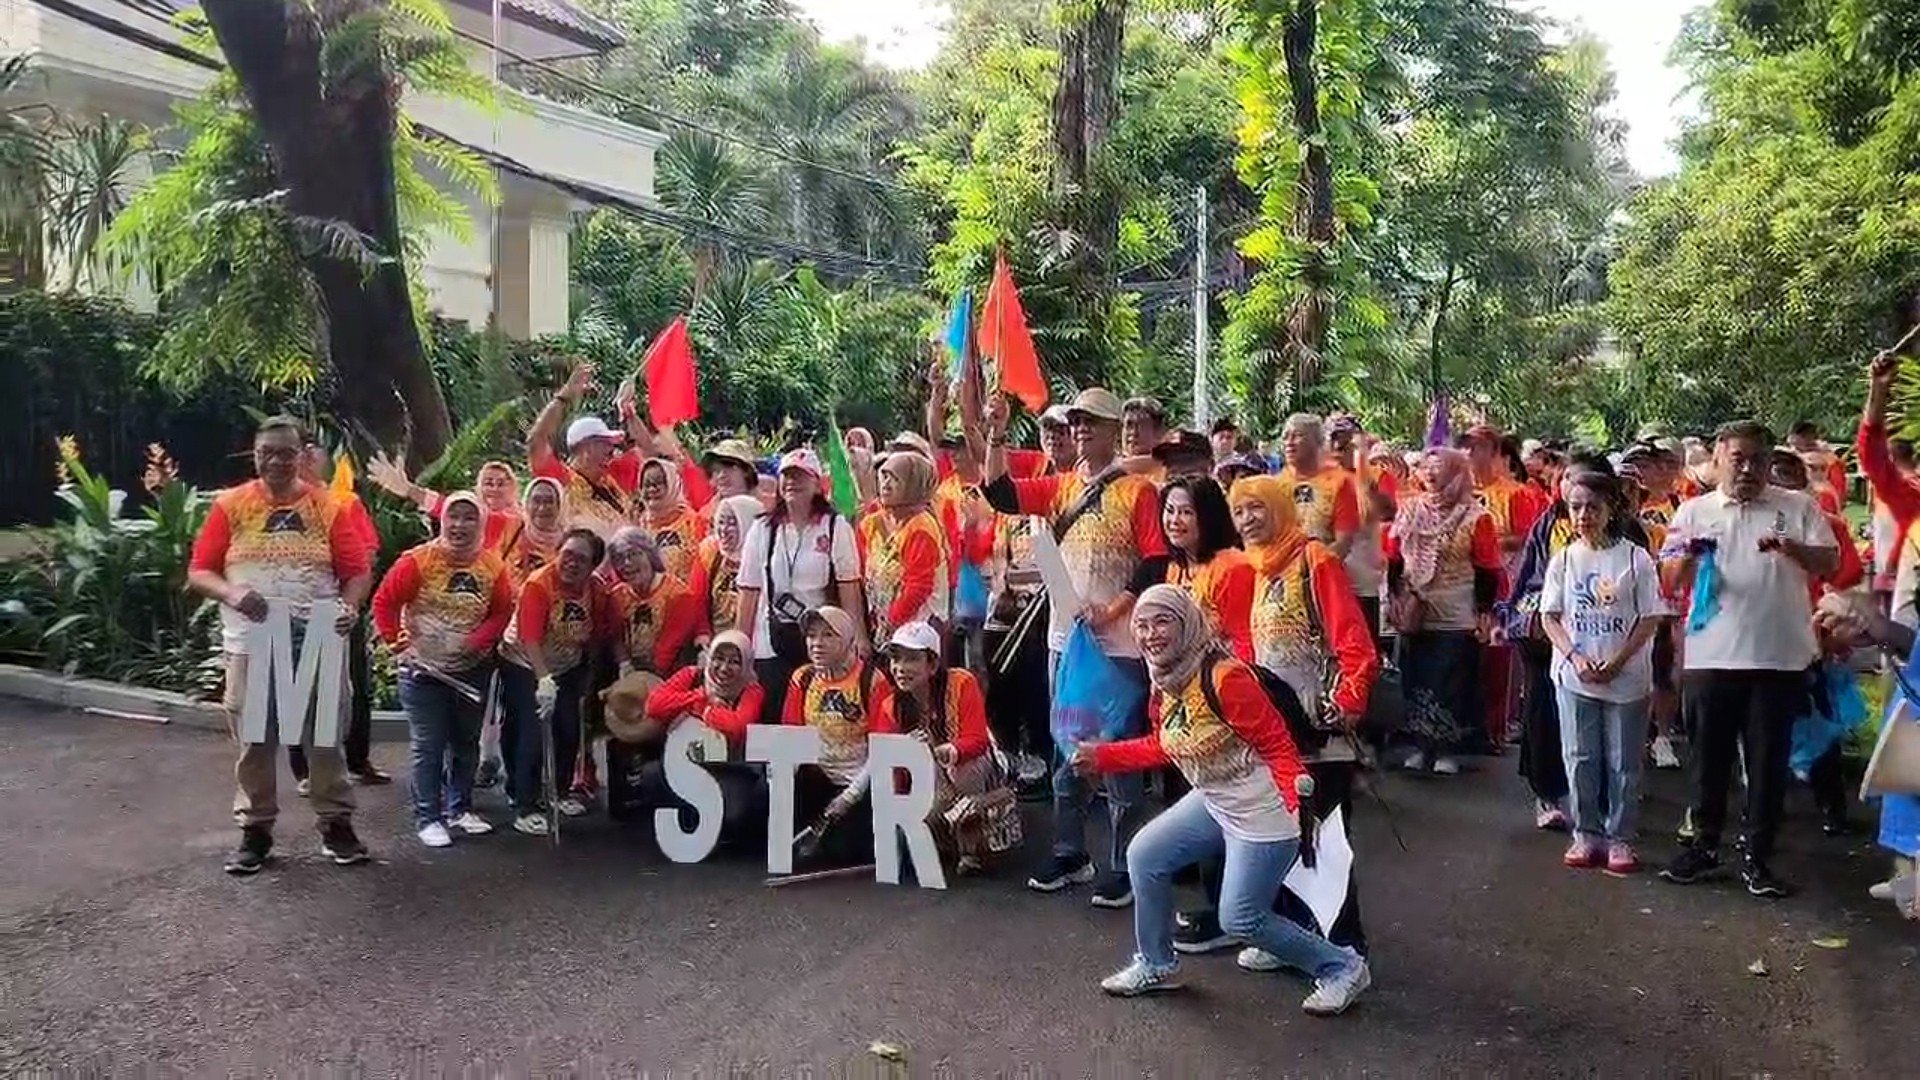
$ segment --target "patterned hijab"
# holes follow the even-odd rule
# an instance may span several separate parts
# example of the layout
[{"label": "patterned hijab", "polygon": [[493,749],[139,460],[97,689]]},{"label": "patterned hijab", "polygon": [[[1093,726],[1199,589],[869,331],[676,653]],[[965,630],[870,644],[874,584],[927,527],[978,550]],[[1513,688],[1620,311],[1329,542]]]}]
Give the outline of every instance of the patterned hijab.
[{"label": "patterned hijab", "polygon": [[1401,507],[1393,526],[1392,535],[1400,545],[1408,584],[1416,593],[1430,584],[1437,573],[1441,552],[1462,527],[1483,511],[1474,497],[1474,486],[1468,454],[1456,449],[1435,448],[1428,451],[1426,460],[1432,467],[1432,482],[1428,488]]},{"label": "patterned hijab", "polygon": [[[657,512],[653,506],[644,506],[644,513],[649,522],[664,522],[687,508],[684,486],[677,463],[671,459],[656,457],[645,460],[641,467],[639,489],[644,489],[647,470],[658,468],[664,479],[664,491],[658,505],[665,508]],[[636,490],[636,502],[640,501]]]},{"label": "patterned hijab", "polygon": [[1133,630],[1137,640],[1143,639],[1145,627],[1158,617],[1172,616],[1178,627],[1174,644],[1161,656],[1148,656],[1146,661],[1154,688],[1164,693],[1176,694],[1185,690],[1198,675],[1209,657],[1223,655],[1216,633],[1205,614],[1187,591],[1173,585],[1159,584],[1147,588],[1135,603],[1132,616]]},{"label": "patterned hijab", "polygon": [[1276,575],[1293,561],[1304,549],[1309,538],[1299,524],[1296,505],[1287,483],[1277,476],[1261,475],[1241,478],[1231,488],[1230,506],[1255,503],[1265,507],[1271,531],[1270,539],[1254,544],[1242,536],[1242,546],[1257,572],[1268,577]]}]

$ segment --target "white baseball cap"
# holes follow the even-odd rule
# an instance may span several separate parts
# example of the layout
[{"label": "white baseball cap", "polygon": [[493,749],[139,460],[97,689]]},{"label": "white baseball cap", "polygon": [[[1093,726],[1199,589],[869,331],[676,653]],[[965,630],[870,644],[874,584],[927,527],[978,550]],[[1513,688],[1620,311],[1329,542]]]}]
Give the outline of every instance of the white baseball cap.
[{"label": "white baseball cap", "polygon": [[603,438],[618,442],[625,438],[621,432],[608,426],[603,420],[595,416],[585,416],[573,421],[568,427],[566,433],[566,447],[571,451],[590,439]]},{"label": "white baseball cap", "polygon": [[930,652],[938,655],[943,651],[939,634],[931,625],[923,621],[917,621],[903,625],[894,631],[889,643],[891,648]]},{"label": "white baseball cap", "polygon": [[778,472],[797,470],[808,473],[817,479],[824,476],[824,468],[817,455],[811,449],[801,448],[787,452],[779,459]]}]

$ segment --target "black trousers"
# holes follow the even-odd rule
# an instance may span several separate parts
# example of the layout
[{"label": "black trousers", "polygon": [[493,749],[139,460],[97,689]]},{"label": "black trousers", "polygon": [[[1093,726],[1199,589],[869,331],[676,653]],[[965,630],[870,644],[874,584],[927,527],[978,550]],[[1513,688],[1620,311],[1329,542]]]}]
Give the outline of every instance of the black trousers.
[{"label": "black trousers", "polygon": [[[370,767],[371,723],[372,705],[368,618],[363,615],[354,625],[350,633],[346,657],[350,694],[346,729],[342,734],[341,748],[347,769],[352,773],[365,773]],[[296,780],[306,780],[309,774],[303,749],[297,745],[288,747],[289,767]]]},{"label": "black trousers", "polygon": [[1749,855],[1762,862],[1772,855],[1790,781],[1791,732],[1795,719],[1806,709],[1807,679],[1805,671],[1691,670],[1682,676],[1682,710],[1692,749],[1690,761],[1693,818],[1697,831],[1696,847],[1716,849],[1724,833],[1727,799],[1739,748],[1744,748],[1747,772],[1746,821]]},{"label": "black trousers", "polygon": [[764,690],[763,708],[759,722],[766,724],[781,724],[784,706],[793,674],[800,665],[787,659],[777,656],[771,659],[754,659],[755,677]]},{"label": "black trousers", "polygon": [[1551,679],[1551,648],[1542,642],[1526,641],[1517,644],[1524,681],[1524,705],[1519,770],[1538,800],[1556,805],[1567,796],[1569,789],[1562,752],[1555,688]]},{"label": "black trousers", "polygon": [[[1053,746],[1049,726],[1049,658],[1047,644],[1047,623],[1042,612],[1029,628],[1003,672],[995,671],[987,682],[988,722],[999,745],[1007,751],[1022,751],[1051,760]],[[985,652],[990,666],[1011,635],[1010,629],[992,626],[985,631]],[[1029,603],[1041,602],[1035,597]]]}]

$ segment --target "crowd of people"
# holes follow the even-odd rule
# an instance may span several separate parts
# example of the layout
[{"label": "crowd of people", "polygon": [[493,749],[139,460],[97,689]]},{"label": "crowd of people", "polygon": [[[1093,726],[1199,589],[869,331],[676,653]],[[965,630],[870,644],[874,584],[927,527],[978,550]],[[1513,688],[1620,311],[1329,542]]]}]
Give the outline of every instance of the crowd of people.
[{"label": "crowd of people", "polygon": [[[691,450],[620,394],[620,426],[576,412],[593,374],[579,366],[529,430],[524,489],[515,463],[488,462],[469,491],[428,492],[383,460],[372,478],[437,521],[437,533],[372,580],[379,539],[358,499],[323,483],[325,462],[293,419],[266,420],[252,446],[257,479],[219,494],[193,555],[190,585],[224,607],[228,711],[239,714],[249,660],[247,627],[276,602],[340,601],[339,634],[363,623],[394,653],[411,737],[411,804],[420,842],[434,849],[493,830],[473,791],[503,783],[513,831],[538,836],[599,809],[619,820],[684,806],[662,778],[666,733],[692,718],[721,733],[728,754],[701,762],[726,792],[722,845],[764,844],[766,777],[741,755],[752,724],[807,725],[820,734],[821,759],[798,774],[799,869],[872,863],[867,735],[906,734],[925,741],[938,768],[932,824],[942,857],[960,874],[980,870],[1021,846],[1021,797],[1051,801],[1051,847],[1026,884],[1045,894],[1088,885],[1094,906],[1134,909],[1136,955],[1101,986],[1124,997],[1175,988],[1178,956],[1240,945],[1242,968],[1305,972],[1315,1015],[1343,1012],[1371,983],[1355,878],[1334,918],[1319,918],[1281,885],[1327,822],[1350,829],[1357,778],[1373,765],[1451,776],[1463,755],[1517,751],[1539,828],[1570,832],[1566,866],[1635,873],[1642,765],[1690,769],[1681,848],[1662,876],[1685,885],[1716,870],[1735,773],[1745,788],[1739,875],[1755,897],[1787,895],[1770,862],[1793,774],[1808,774],[1830,831],[1849,827],[1836,739],[1799,760],[1801,724],[1824,708],[1823,673],[1869,643],[1909,649],[1912,582],[1895,579],[1907,526],[1920,516],[1920,481],[1884,423],[1891,359],[1876,359],[1857,451],[1882,520],[1871,588],[1894,603],[1864,601],[1862,557],[1842,518],[1849,480],[1838,455],[1804,427],[1779,447],[1762,426],[1736,421],[1704,441],[1652,434],[1612,453],[1514,438],[1482,423],[1446,444],[1410,451],[1371,437],[1353,417],[1289,416],[1272,459],[1225,419],[1206,432],[1174,430],[1160,404],[1090,388],[1039,416],[1037,449],[1011,447],[1007,397],[935,366],[924,431],[844,434],[855,489],[836,493],[820,448],[799,444],[766,461],[738,438]],[[378,782],[356,709],[342,749],[299,744],[309,799],[329,858],[347,865],[369,857],[352,827],[352,781]],[[1075,635],[1092,634],[1115,700],[1140,703],[1098,737],[1062,742],[1049,708]],[[225,869],[251,875],[267,865],[277,812],[275,739],[241,749],[234,810],[243,834]],[[1920,844],[1920,809],[1889,799],[1882,840],[1909,859]],[[1090,854],[1085,819],[1097,795],[1110,818],[1108,850]],[[1175,910],[1175,878],[1196,866],[1206,905]]]}]

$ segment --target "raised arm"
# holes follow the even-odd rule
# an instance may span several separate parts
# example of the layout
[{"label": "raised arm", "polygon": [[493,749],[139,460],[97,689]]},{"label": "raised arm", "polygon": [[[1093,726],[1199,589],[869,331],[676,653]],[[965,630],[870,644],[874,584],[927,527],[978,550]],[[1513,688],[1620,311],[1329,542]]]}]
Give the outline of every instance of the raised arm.
[{"label": "raised arm", "polygon": [[527,436],[527,453],[530,466],[536,471],[554,458],[553,443],[567,414],[583,399],[591,384],[593,369],[589,363],[581,362],[573,367],[567,380],[537,416]]}]

